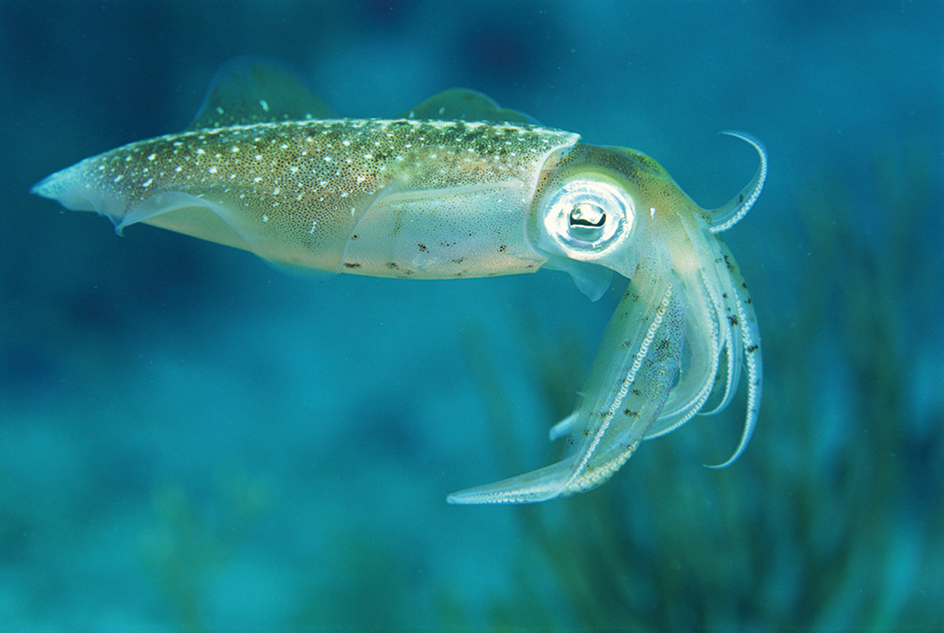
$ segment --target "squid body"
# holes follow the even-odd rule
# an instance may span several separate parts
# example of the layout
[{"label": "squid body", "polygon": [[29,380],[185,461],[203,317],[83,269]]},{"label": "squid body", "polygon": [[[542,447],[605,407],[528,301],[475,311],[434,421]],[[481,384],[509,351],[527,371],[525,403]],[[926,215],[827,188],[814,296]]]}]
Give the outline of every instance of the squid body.
[{"label": "squid body", "polygon": [[570,272],[580,289],[595,300],[607,289],[612,271],[629,280],[628,288],[605,331],[588,378],[572,414],[551,429],[551,439],[567,436],[563,460],[529,473],[452,494],[447,501],[457,504],[537,502],[588,490],[604,482],[629,459],[642,440],[665,435],[698,414],[715,413],[728,406],[738,388],[742,368],[746,370],[747,414],[739,446],[721,468],[734,462],[747,446],[756,422],[763,387],[760,339],[752,303],[741,273],[720,234],[743,218],[760,194],[768,170],[765,149],[748,135],[728,132],[755,147],[761,163],[750,183],[722,208],[708,211],[695,204],[656,161],[634,150],[582,144],[577,134],[545,127],[472,91],[451,89],[392,119],[333,119],[321,103],[278,66],[255,62],[224,69],[210,90],[199,115],[186,131],[134,143],[85,160],[41,180],[31,191],[71,209],[95,211],[109,217],[118,229],[141,222],[246,250],[287,268],[411,279],[469,278],[534,272],[543,267]]}]

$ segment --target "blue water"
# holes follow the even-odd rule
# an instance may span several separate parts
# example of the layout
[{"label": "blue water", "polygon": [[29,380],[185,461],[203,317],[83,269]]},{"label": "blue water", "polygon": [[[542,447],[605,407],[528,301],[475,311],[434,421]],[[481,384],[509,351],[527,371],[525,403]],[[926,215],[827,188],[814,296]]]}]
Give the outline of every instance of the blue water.
[{"label": "blue water", "polygon": [[[944,589],[944,267],[941,256],[944,109],[944,13],[939,2],[318,2],[0,2],[0,176],[5,197],[0,234],[0,631],[479,630],[940,630]],[[739,462],[723,472],[701,468],[726,459],[740,432],[743,402],[645,445],[611,481],[594,492],[534,508],[446,506],[446,493],[545,465],[559,455],[546,433],[570,408],[623,284],[593,305],[559,272],[485,280],[414,282],[340,276],[319,282],[284,275],[249,254],[140,225],[117,237],[107,221],[26,194],[32,183],[89,155],[187,126],[217,66],[244,53],[276,56],[292,64],[336,112],[346,116],[392,116],[448,87],[472,87],[551,126],[578,132],[590,143],[634,147],[656,158],[695,201],[707,208],[721,205],[751,178],[757,160],[749,147],[716,132],[742,129],[765,141],[772,158],[768,185],[751,215],[725,235],[752,289],[765,346],[766,397],[754,442]]]}]

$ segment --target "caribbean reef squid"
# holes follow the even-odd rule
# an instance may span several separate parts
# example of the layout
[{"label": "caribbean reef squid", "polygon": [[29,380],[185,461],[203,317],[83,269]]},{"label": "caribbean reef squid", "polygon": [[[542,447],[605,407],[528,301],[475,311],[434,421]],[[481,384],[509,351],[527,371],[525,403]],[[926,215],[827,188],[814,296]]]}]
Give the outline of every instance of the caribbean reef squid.
[{"label": "caribbean reef squid", "polygon": [[82,161],[39,182],[31,191],[76,211],[95,211],[110,218],[118,231],[140,222],[249,251],[284,268],[410,279],[450,279],[533,273],[544,267],[570,273],[580,290],[596,301],[608,287],[613,271],[628,281],[628,287],[609,323],[573,413],[550,429],[550,439],[567,438],[562,460],[526,474],[449,495],[453,504],[538,502],[589,490],[608,480],[631,456],[642,441],[668,434],[696,416],[717,413],[731,403],[745,369],[747,414],[738,447],[718,468],[732,464],[744,451],[755,427],[762,393],[762,360],[756,315],[742,274],[720,234],[741,221],[758,198],[767,174],[767,154],[760,143],[744,133],[724,132],[751,144],[761,159],[753,179],[725,206],[706,211],[693,202],[655,160],[633,149],[585,145],[575,133],[546,127],[473,91],[452,89],[390,119],[337,119],[290,74],[275,65],[256,62],[231,66],[216,78],[195,121],[183,132],[133,143]]}]

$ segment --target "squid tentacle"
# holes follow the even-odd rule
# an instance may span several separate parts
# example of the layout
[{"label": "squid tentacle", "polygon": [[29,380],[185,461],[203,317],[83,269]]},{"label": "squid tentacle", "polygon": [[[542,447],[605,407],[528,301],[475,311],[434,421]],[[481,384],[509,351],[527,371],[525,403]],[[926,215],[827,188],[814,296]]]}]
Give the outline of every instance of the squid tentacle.
[{"label": "squid tentacle", "polygon": [[551,434],[560,435],[565,427],[571,431],[568,441],[572,448],[561,462],[525,474],[452,494],[446,500],[452,504],[495,503],[532,503],[585,491],[602,484],[630,458],[659,414],[677,374],[684,335],[685,319],[681,301],[674,285],[670,283],[655,295],[640,294],[631,284],[605,332],[598,355],[583,392],[596,394],[595,400],[584,400],[575,412],[553,430]]},{"label": "squid tentacle", "polygon": [[737,324],[731,328],[736,328],[739,337],[738,354],[747,370],[747,398],[745,422],[739,444],[729,459],[720,464],[706,466],[710,468],[724,468],[734,463],[742,455],[750,441],[757,422],[763,389],[762,370],[763,366],[760,334],[754,307],[741,271],[725,243],[719,239],[718,244],[728,263],[729,284],[736,298]]},{"label": "squid tentacle", "polygon": [[724,131],[720,133],[742,139],[752,145],[758,153],[761,161],[753,178],[733,199],[723,206],[708,212],[710,216],[712,225],[709,229],[711,233],[719,233],[727,230],[739,222],[750,210],[758,198],[764,186],[767,175],[768,161],[766,149],[760,141],[745,133],[733,131]]}]

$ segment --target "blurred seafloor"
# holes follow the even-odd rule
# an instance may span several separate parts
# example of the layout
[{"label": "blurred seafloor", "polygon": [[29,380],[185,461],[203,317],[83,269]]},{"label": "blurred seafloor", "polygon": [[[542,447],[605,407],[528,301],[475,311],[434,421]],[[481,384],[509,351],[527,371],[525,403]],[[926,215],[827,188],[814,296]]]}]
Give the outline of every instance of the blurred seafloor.
[{"label": "blurred seafloor", "polygon": [[[944,15],[938,2],[376,2],[24,2],[0,1],[3,220],[0,247],[0,629],[13,631],[394,630],[939,630],[944,624],[944,362],[941,192],[944,100]],[[724,472],[701,468],[728,455],[740,431],[744,396],[721,416],[699,418],[669,436],[645,444],[611,482],[591,493],[534,507],[451,508],[444,494],[552,462],[560,449],[546,441],[548,427],[568,413],[622,285],[591,305],[561,273],[456,282],[402,282],[342,276],[320,283],[284,276],[249,255],[141,225],[117,239],[106,220],[60,209],[26,193],[33,182],[86,156],[187,125],[216,66],[242,53],[274,55],[292,63],[340,114],[390,116],[449,86],[473,87],[550,125],[579,132],[587,142],[635,147],[658,159],[690,195],[706,208],[721,204],[749,179],[756,163],[751,150],[715,132],[740,128],[765,140],[771,155],[770,181],[754,211],[725,236],[752,287],[765,345],[765,396],[757,433],[745,457]]]}]

